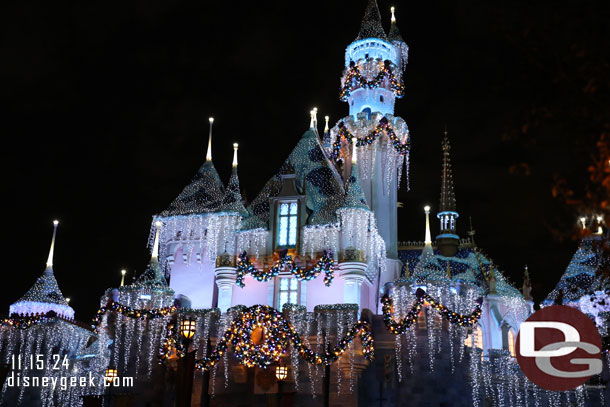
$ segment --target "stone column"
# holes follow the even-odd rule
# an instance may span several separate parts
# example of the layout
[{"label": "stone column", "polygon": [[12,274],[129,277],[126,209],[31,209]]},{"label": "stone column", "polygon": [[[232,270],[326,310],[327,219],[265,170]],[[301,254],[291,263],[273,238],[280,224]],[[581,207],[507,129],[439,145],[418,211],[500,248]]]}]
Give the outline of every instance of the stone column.
[{"label": "stone column", "polygon": [[218,307],[223,314],[232,306],[232,294],[236,279],[236,269],[234,257],[225,252],[221,255],[217,257],[215,271],[216,283],[218,287]]},{"label": "stone column", "polygon": [[366,274],[367,264],[361,261],[361,255],[359,251],[346,249],[343,256],[343,260],[339,264],[339,268],[341,272],[341,277],[344,282],[344,303],[348,303],[357,304],[360,309],[361,307],[361,290],[363,281],[366,279]]}]

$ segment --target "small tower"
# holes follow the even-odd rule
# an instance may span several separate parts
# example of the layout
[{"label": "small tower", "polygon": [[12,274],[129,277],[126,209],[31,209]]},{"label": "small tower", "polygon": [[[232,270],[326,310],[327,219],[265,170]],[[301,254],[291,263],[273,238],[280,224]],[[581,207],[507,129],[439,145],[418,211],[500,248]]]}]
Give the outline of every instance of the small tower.
[{"label": "small tower", "polygon": [[[361,25],[361,28],[355,40],[347,47],[345,55],[345,65],[346,69],[342,79],[343,89],[341,93],[341,98],[349,103],[349,114],[355,117],[362,112],[366,112],[369,116],[373,112],[380,112],[384,114],[394,114],[395,97],[402,97],[402,84],[401,75],[403,66],[401,49],[390,41],[383,28],[379,11],[376,0],[369,0]],[[394,81],[387,79],[382,80],[378,86],[359,86],[360,82],[354,79],[354,73],[357,72],[367,77],[367,72],[387,70],[396,76]]]},{"label": "small tower", "polygon": [[61,292],[54,276],[53,266],[53,262],[55,242],[58,220],[53,221],[54,226],[53,235],[45,270],[26,294],[16,302],[10,305],[9,314],[25,315],[46,314],[52,310],[57,315],[69,319],[74,318],[74,310],[71,308]]},{"label": "small tower", "polygon": [[[359,170],[360,183],[367,202],[375,215],[378,229],[385,243],[387,257],[397,264],[391,265],[391,269],[398,267],[397,254],[397,191],[403,167],[408,165],[409,144],[410,142],[408,128],[403,118],[394,116],[394,106],[396,98],[401,98],[405,92],[402,75],[406,64],[406,54],[408,49],[398,30],[395,17],[392,18],[391,38],[385,33],[376,0],[369,0],[362,21],[360,30],[355,40],[347,46],[345,53],[345,67],[341,80],[340,99],[349,104],[349,115],[341,120],[330,132],[331,154],[347,157],[351,146],[351,137],[357,137],[361,164]],[[348,165],[337,167],[346,180],[351,174]]]},{"label": "small tower", "polygon": [[450,145],[447,131],[445,131],[442,146],[443,154],[442,173],[441,192],[439,210],[437,217],[440,222],[440,233],[436,238],[437,246],[444,257],[451,257],[455,255],[458,249],[459,243],[459,237],[456,231],[456,221],[459,216],[456,210],[456,202],[452,174],[450,158]]}]

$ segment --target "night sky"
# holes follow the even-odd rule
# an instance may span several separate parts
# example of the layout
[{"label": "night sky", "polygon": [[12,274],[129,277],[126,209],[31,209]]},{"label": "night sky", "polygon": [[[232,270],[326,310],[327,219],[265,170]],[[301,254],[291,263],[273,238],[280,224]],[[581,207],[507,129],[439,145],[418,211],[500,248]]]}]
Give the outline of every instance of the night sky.
[{"label": "night sky", "polygon": [[[145,1],[60,4],[53,2],[12,2],[1,7],[2,59],[0,70],[2,92],[4,237],[2,313],[29,288],[44,269],[54,218],[60,219],[54,269],[63,294],[70,298],[79,320],[90,321],[106,288],[119,285],[121,268],[129,269],[127,280],[144,270],[149,258],[146,244],[152,215],[166,208],[205,160],[209,116],[215,116],[214,163],[225,183],[229,179],[233,141],[240,144],[240,180],[248,201],[254,198],[268,178],[272,176],[308,127],[310,109],[315,106],[334,123],[348,113],[348,105],[337,99],[346,46],[357,36],[366,0],[348,1],[260,2]],[[530,265],[536,298],[540,300],[552,289],[576,248],[577,241],[558,239],[551,229],[569,232],[575,227],[577,214],[566,212],[550,193],[555,174],[567,174],[575,184],[586,178],[588,151],[573,148],[570,141],[581,134],[563,131],[571,117],[550,116],[535,123],[539,132],[554,133],[554,143],[539,143],[527,130],[532,108],[552,101],[573,100],[573,80],[558,80],[556,61],[562,61],[578,43],[608,44],[606,2],[508,2],[503,6],[485,1],[378,1],[388,30],[390,5],[395,5],[399,28],[410,49],[405,78],[406,96],[396,102],[396,114],[407,120],[412,136],[410,191],[403,186],[399,194],[399,240],[424,240],[424,204],[437,208],[440,191],[440,141],[446,124],[451,140],[460,234],[465,237],[471,215],[479,244],[519,288],[524,264]],[[439,229],[435,219],[432,234]]]}]

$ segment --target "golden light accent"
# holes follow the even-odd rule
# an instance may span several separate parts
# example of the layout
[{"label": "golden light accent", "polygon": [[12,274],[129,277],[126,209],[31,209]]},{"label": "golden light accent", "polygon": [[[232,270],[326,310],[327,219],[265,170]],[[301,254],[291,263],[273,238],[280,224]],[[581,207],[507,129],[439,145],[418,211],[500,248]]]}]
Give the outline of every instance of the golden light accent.
[{"label": "golden light accent", "polygon": [[108,367],[105,371],[105,379],[107,383],[112,383],[118,376],[118,371],[116,368],[112,367]]},{"label": "golden light accent", "polygon": [[281,365],[276,366],[275,372],[276,378],[279,381],[285,381],[288,375],[288,369],[286,366],[279,364]]},{"label": "golden light accent", "polygon": [[181,336],[185,339],[191,339],[194,335],[196,331],[196,320],[186,319],[184,319],[180,321],[180,332]]},{"label": "golden light accent", "polygon": [[233,147],[234,151],[233,161],[232,165],[234,168],[238,166],[237,156],[238,148],[239,147],[238,143],[233,143]]}]

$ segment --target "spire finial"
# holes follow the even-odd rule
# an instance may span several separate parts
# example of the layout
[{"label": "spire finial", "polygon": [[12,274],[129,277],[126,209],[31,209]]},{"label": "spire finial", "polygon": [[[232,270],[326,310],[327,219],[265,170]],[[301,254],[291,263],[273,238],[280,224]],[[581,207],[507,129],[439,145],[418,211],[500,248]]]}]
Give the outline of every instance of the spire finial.
[{"label": "spire finial", "polygon": [[325,116],[325,124],[324,133],[327,133],[329,130],[329,116]]},{"label": "spire finial", "polygon": [[156,261],[158,261],[159,247],[159,240],[160,230],[162,225],[162,221],[156,221],[155,224],[156,229],[155,234],[155,236],[151,258],[151,262]]},{"label": "spire finial", "polygon": [[391,21],[392,23],[396,23],[395,12],[395,8],[393,5],[391,8]]},{"label": "spire finial", "polygon": [[426,205],[424,208],[425,213],[426,217],[426,223],[425,238],[425,242],[424,242],[426,246],[431,246],[432,242],[431,238],[430,225],[429,217],[430,211],[430,206]]},{"label": "spire finial", "polygon": [[212,129],[214,121],[214,117],[210,117],[209,120],[209,136],[208,147],[206,157],[206,161],[211,162],[212,160]]},{"label": "spire finial", "polygon": [[124,282],[125,276],[127,271],[124,269],[122,269],[121,272],[121,283],[120,285],[121,287],[124,286]]},{"label": "spire finial", "polygon": [[46,264],[46,268],[48,269],[52,269],[53,264],[54,250],[56,235],[57,228],[59,221],[54,219],[53,223],[54,227],[53,232],[51,244],[48,257]]},{"label": "spire finial", "polygon": [[357,139],[356,137],[352,137],[352,165],[357,164]]},{"label": "spire finial", "polygon": [[237,168],[238,164],[237,155],[238,151],[238,147],[239,147],[238,143],[233,143],[233,146],[234,152],[232,166],[234,169]]},{"label": "spire finial", "polygon": [[310,128],[314,128],[315,127],[314,114],[314,110],[312,110],[314,109],[310,110]]}]

